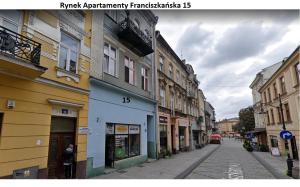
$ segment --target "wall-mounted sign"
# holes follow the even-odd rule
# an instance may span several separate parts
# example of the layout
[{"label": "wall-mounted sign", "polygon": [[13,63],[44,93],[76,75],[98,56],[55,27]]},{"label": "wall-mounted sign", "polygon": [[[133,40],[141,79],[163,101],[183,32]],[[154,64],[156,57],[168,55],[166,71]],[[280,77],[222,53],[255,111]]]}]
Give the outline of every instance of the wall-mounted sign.
[{"label": "wall-mounted sign", "polygon": [[128,134],[128,125],[115,125],[115,134]]},{"label": "wall-mounted sign", "polygon": [[57,106],[53,106],[52,111],[52,115],[58,116],[71,117],[77,117],[77,110],[76,110],[72,108],[63,107]]},{"label": "wall-mounted sign", "polygon": [[167,123],[168,122],[167,117],[161,116],[159,116],[159,123]]},{"label": "wall-mounted sign", "polygon": [[136,125],[130,125],[129,128],[129,134],[140,134],[140,127]]},{"label": "wall-mounted sign", "polygon": [[88,134],[89,130],[88,127],[80,127],[78,133],[81,134]]},{"label": "wall-mounted sign", "polygon": [[275,156],[280,156],[280,153],[278,147],[272,147],[271,150],[272,155]]}]

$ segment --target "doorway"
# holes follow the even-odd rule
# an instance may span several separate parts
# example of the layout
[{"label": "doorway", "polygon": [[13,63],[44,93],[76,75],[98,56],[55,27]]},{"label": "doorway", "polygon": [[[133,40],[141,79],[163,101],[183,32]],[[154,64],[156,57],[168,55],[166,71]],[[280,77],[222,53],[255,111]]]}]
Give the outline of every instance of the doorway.
[{"label": "doorway", "polygon": [[[62,156],[63,152],[67,147],[70,143],[71,144],[75,145],[75,130],[77,118],[64,117],[60,117],[52,116],[51,120],[50,137],[49,143],[48,164],[48,178],[59,178],[57,179],[65,178],[64,171],[63,161]],[[76,175],[75,173],[76,169],[74,164],[72,171],[72,176],[74,179]],[[76,152],[76,146],[74,146],[74,152]]]},{"label": "doorway", "polygon": [[179,149],[180,151],[184,151],[185,149],[185,129],[186,127],[179,126]]},{"label": "doorway", "polygon": [[296,140],[295,136],[293,136],[291,140],[291,147],[292,149],[293,159],[298,160],[299,160],[297,147]]},{"label": "doorway", "polygon": [[115,146],[115,142],[114,135],[110,134],[106,134],[105,156],[105,167],[108,167],[113,168],[114,166],[114,158]]}]

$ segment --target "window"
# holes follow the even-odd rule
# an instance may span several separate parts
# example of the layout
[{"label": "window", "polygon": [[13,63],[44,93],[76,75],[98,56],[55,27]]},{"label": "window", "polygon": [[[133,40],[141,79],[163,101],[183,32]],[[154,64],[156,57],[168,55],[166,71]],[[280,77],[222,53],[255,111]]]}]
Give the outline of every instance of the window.
[{"label": "window", "polygon": [[296,84],[299,85],[299,80],[300,82],[299,78],[300,80],[300,66],[299,62],[295,64],[294,68],[295,74]]},{"label": "window", "polygon": [[286,116],[286,120],[287,122],[291,122],[291,119],[289,107],[288,103],[284,104],[284,105]]},{"label": "window", "polygon": [[270,125],[270,122],[269,111],[267,111],[267,125]]},{"label": "window", "polygon": [[115,10],[106,10],[106,13],[112,20],[117,21],[117,11]]},{"label": "window", "polygon": [[13,10],[2,10],[0,14],[0,25],[1,25],[6,28],[15,32],[18,33],[19,29],[19,23],[21,16],[21,11]]},{"label": "window", "polygon": [[114,156],[115,154],[114,160],[120,160],[134,156],[140,155],[140,126],[138,125],[113,124],[109,123],[111,124],[107,124],[106,131],[106,135],[113,136],[114,141],[112,141],[114,145],[115,146],[108,147],[105,149],[112,149],[110,150],[106,150],[110,152],[114,150]]},{"label": "window", "polygon": [[175,94],[171,93],[170,104],[171,111],[174,111],[174,95]]},{"label": "window", "polygon": [[266,104],[267,102],[266,92],[262,93],[264,94],[264,100]]},{"label": "window", "polygon": [[79,41],[73,37],[61,31],[60,53],[59,58],[59,67],[73,73],[77,73],[78,56],[79,46]]},{"label": "window", "polygon": [[271,114],[272,124],[276,123],[275,122],[274,118],[274,114],[273,109],[270,109]]},{"label": "window", "polygon": [[111,46],[107,43],[104,43],[104,61],[103,66],[104,72],[114,76],[116,76],[116,62],[117,52],[115,48]]},{"label": "window", "polygon": [[134,65],[134,61],[131,59],[125,56],[125,82],[129,83],[130,84],[134,85],[135,78],[134,74],[135,76]]},{"label": "window", "polygon": [[141,79],[142,82],[142,89],[146,91],[148,91],[148,69],[142,67],[141,70],[141,74],[142,78],[141,76],[142,80]]},{"label": "window", "polygon": [[278,147],[278,141],[276,136],[270,136],[271,147]]},{"label": "window", "polygon": [[278,95],[276,83],[273,83],[274,94],[274,98],[277,98],[277,94]]},{"label": "window", "polygon": [[165,90],[162,86],[160,89],[160,99],[161,105],[162,107],[166,107],[165,94]]},{"label": "window", "polygon": [[278,115],[279,123],[282,123],[282,120],[280,107],[277,107],[277,111]]},{"label": "window", "polygon": [[159,59],[159,70],[163,72],[164,70],[164,61],[163,57],[160,56]]},{"label": "window", "polygon": [[180,74],[179,70],[176,70],[176,80],[178,84],[180,79]]},{"label": "window", "polygon": [[285,80],[283,75],[281,78],[280,76],[281,93],[284,94],[286,93]]},{"label": "window", "polygon": [[270,103],[271,101],[271,95],[270,88],[267,89],[268,93],[268,97]]},{"label": "window", "polygon": [[172,78],[173,78],[173,66],[171,65],[169,65],[169,77]]}]

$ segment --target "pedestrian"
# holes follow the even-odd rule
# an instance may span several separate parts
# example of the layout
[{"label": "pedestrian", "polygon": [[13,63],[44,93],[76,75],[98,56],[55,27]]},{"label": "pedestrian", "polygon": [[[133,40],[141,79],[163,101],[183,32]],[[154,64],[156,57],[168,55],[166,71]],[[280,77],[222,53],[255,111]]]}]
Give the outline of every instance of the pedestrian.
[{"label": "pedestrian", "polygon": [[68,179],[72,178],[72,169],[74,168],[72,168],[74,160],[74,148],[73,144],[69,144],[67,148],[64,150],[63,155],[63,161],[65,172],[65,178]]}]

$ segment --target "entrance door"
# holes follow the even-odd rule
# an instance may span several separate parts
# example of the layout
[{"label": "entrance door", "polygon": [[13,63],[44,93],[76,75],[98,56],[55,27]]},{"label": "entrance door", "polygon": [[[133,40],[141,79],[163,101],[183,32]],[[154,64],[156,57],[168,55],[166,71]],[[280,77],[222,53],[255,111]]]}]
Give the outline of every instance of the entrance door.
[{"label": "entrance door", "polygon": [[[62,156],[63,152],[67,147],[70,143],[74,145],[75,141],[75,134],[76,118],[54,117],[52,117],[51,122],[50,138],[49,143],[48,165],[48,178],[64,178],[64,169]],[[73,172],[73,178],[76,174]],[[74,171],[75,171],[75,167],[73,167],[73,171]]]},{"label": "entrance door", "polygon": [[115,146],[114,135],[106,134],[106,138],[105,155],[105,166],[108,167],[114,167],[114,148]]},{"label": "entrance door", "polygon": [[184,151],[185,147],[185,127],[183,127],[179,126],[179,147],[180,151]]},{"label": "entrance door", "polygon": [[175,143],[175,137],[174,139],[175,135],[175,129],[174,125],[171,125],[171,143],[172,149],[171,147],[173,154],[176,154],[176,149],[174,141]]},{"label": "entrance door", "polygon": [[299,159],[298,156],[298,152],[296,142],[295,136],[293,136],[293,138],[291,140],[291,146],[292,150],[293,158],[294,159],[298,160]]}]

